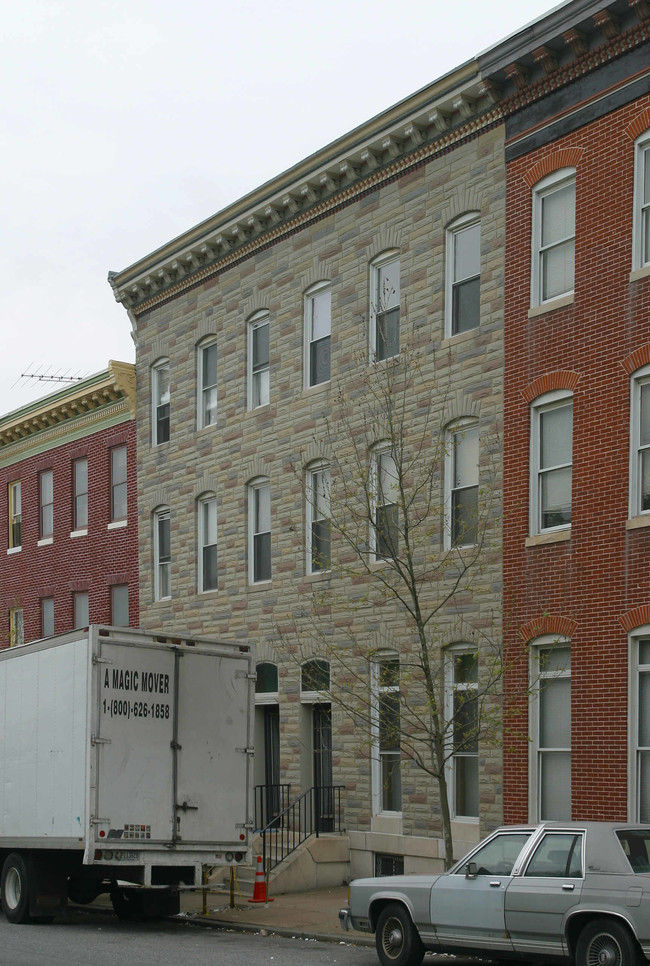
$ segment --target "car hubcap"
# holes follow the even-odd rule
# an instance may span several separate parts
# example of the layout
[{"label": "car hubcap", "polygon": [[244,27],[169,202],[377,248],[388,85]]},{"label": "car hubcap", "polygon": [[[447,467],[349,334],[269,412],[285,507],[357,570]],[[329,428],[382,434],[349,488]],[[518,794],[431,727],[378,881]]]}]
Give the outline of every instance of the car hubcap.
[{"label": "car hubcap", "polygon": [[10,868],[7,873],[5,880],[5,893],[4,897],[7,904],[11,909],[16,909],[20,901],[21,893],[21,884],[20,877],[14,868]]},{"label": "car hubcap", "polygon": [[622,959],[620,948],[617,943],[611,935],[601,935],[596,937],[591,944],[587,960],[587,966],[620,966]]},{"label": "car hubcap", "polygon": [[386,955],[391,958],[396,958],[401,952],[403,945],[403,932],[400,924],[394,920],[387,922],[384,931],[384,940],[383,944]]}]

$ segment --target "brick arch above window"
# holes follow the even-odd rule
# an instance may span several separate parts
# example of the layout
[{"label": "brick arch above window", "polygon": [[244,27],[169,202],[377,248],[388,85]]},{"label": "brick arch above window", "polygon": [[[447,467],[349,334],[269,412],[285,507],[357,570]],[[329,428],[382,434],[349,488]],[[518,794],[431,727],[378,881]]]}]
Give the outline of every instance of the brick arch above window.
[{"label": "brick arch above window", "polygon": [[248,323],[253,316],[263,312],[270,313],[267,293],[257,293],[244,300],[241,304],[241,317]]},{"label": "brick arch above window", "polygon": [[645,604],[632,609],[624,614],[620,615],[618,619],[623,629],[628,633],[636,629],[650,624],[650,604]]},{"label": "brick arch above window", "polygon": [[165,487],[156,487],[152,492],[150,501],[149,502],[152,512],[161,507],[169,507],[172,501],[171,497],[171,493],[169,489]]},{"label": "brick arch above window", "polygon": [[548,392],[556,390],[566,390],[573,391],[576,387],[581,377],[580,373],[570,370],[563,370],[546,373],[539,377],[521,390],[524,400],[529,403]]},{"label": "brick arch above window", "polygon": [[196,480],[193,492],[194,499],[196,499],[208,492],[215,493],[217,492],[217,480],[215,476],[207,472],[205,472]]},{"label": "brick arch above window", "polygon": [[[196,327],[195,334],[195,342],[196,344],[209,337],[216,338],[216,318],[212,315],[205,314],[199,321]],[[190,328],[189,323],[187,328]]]},{"label": "brick arch above window", "polygon": [[650,342],[635,350],[622,360],[621,365],[627,374],[631,375],[639,369],[646,365],[650,364]]},{"label": "brick arch above window", "polygon": [[147,352],[142,353],[143,357],[147,357],[151,360],[149,364],[153,366],[158,362],[170,358],[169,348],[167,340],[160,338],[156,338],[150,345]]},{"label": "brick arch above window", "polygon": [[584,148],[578,147],[569,147],[553,152],[540,160],[524,173],[523,178],[527,185],[532,188],[543,178],[548,175],[563,168],[576,168],[584,152]]},{"label": "brick arch above window", "polygon": [[573,636],[578,625],[575,620],[559,615],[544,615],[528,622],[519,629],[519,635],[523,642],[527,643],[532,641],[539,637],[550,635],[558,638],[562,637],[570,640]]},{"label": "brick arch above window", "polygon": [[257,479],[269,479],[269,468],[265,461],[260,457],[256,457],[244,465],[244,481],[246,485]]},{"label": "brick arch above window", "polygon": [[331,283],[333,274],[332,267],[327,261],[316,263],[301,277],[301,284],[303,293],[307,291],[314,286],[325,283]]},{"label": "brick arch above window", "polygon": [[446,430],[450,425],[463,419],[474,419],[478,420],[480,415],[480,400],[468,400],[467,394],[461,389],[450,395],[446,402],[443,420],[443,425]]},{"label": "brick arch above window", "polygon": [[633,141],[650,128],[650,108],[647,108],[630,122],[623,132]]},{"label": "brick arch above window", "polygon": [[474,215],[478,218],[481,214],[481,195],[477,186],[460,184],[451,192],[451,196],[440,209],[440,220],[445,229],[449,228],[454,221],[461,217],[468,215]]},{"label": "brick arch above window", "polygon": [[304,453],[303,466],[307,467],[314,463],[331,461],[331,456],[330,447],[325,445],[319,441],[312,440]]},{"label": "brick arch above window", "polygon": [[394,250],[398,252],[401,248],[401,230],[394,227],[382,226],[376,234],[372,244],[368,249],[367,256],[369,263],[383,253],[389,250]]}]

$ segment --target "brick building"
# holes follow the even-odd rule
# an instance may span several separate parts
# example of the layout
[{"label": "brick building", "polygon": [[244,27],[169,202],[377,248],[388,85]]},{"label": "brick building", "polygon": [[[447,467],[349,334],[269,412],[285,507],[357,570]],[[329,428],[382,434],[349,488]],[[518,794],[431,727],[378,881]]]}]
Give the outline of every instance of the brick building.
[{"label": "brick building", "polygon": [[0,418],[0,530],[5,536],[5,550],[0,561],[0,648],[94,623],[138,624],[138,589],[135,448],[135,373],[132,365],[110,361],[108,369]]},{"label": "brick building", "polygon": [[[561,7],[515,49],[507,44],[486,54],[481,63],[484,78],[501,86],[506,119],[507,210],[506,215],[504,482],[503,550],[505,654],[511,669],[505,723],[508,751],[504,764],[504,817],[507,822],[547,819],[650,821],[650,516],[648,463],[650,370],[650,72],[647,6],[637,3],[575,4]],[[533,690],[530,704],[524,698],[527,685]]]},{"label": "brick building", "polygon": [[[182,627],[196,633],[257,642],[256,785],[288,788],[291,798],[310,788],[340,786],[353,875],[384,868],[426,869],[442,855],[440,807],[435,780],[414,764],[381,724],[393,691],[402,687],[417,640],[396,600],[376,599],[377,578],[386,558],[379,518],[395,520],[393,501],[372,498],[360,543],[368,545],[367,567],[345,553],[341,534],[329,533],[328,508],[356,457],[378,478],[395,476],[394,449],[379,431],[361,456],[351,443],[368,431],[369,385],[380,386],[399,355],[417,354],[405,422],[409,446],[420,435],[434,467],[425,554],[431,569],[425,596],[450,595],[436,620],[436,642],[449,675],[447,701],[477,683],[471,655],[500,644],[500,416],[502,408],[502,332],[504,199],[503,128],[474,62],[466,64],[110,279],[116,295],[130,313],[137,353],[140,621],[145,629]],[[459,851],[502,820],[499,743],[459,741],[448,767],[453,834]],[[371,733],[354,726],[332,694],[343,689],[343,654],[361,654],[350,673],[378,712]],[[481,540],[460,537],[460,507],[486,521]],[[322,599],[328,598],[331,617],[323,630]],[[461,579],[467,557],[475,563],[470,580]],[[289,632],[300,619],[304,630],[297,640]]]}]

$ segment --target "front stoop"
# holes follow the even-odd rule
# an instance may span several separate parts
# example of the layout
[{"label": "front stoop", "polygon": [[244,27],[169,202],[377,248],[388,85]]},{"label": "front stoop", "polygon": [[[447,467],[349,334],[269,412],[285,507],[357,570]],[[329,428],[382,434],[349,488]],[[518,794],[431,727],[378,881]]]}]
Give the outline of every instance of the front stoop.
[{"label": "front stoop", "polygon": [[[267,896],[295,893],[339,886],[349,881],[350,860],[348,836],[321,834],[318,838],[313,836],[306,840],[269,873]],[[250,898],[253,894],[257,861],[250,867],[241,867],[236,870],[236,881],[235,896],[239,892],[243,898]],[[229,874],[224,877],[222,871],[219,876],[220,882],[212,880],[211,887],[221,893],[229,892]]]}]

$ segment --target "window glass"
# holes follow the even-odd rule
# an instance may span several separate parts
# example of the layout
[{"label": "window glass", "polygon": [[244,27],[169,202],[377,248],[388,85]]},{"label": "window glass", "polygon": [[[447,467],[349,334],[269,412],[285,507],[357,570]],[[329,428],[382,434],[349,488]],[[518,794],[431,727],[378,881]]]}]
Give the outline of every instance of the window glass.
[{"label": "window glass", "polygon": [[40,538],[46,538],[51,537],[53,533],[53,470],[47,470],[40,473],[39,479],[40,499]]},{"label": "window glass", "polygon": [[170,575],[171,565],[170,530],[170,517],[169,510],[157,512],[154,519],[154,544],[155,572],[154,576],[155,584],[155,599],[159,600],[171,597]]},{"label": "window glass", "polygon": [[270,325],[268,316],[261,320],[251,323],[251,362],[252,368],[251,379],[252,409],[269,403],[270,383],[269,344]]},{"label": "window glass", "polygon": [[74,492],[74,517],[73,521],[74,529],[85,529],[88,525],[88,460],[84,458],[73,461],[73,468]]},{"label": "window glass", "polygon": [[74,628],[86,628],[89,624],[89,601],[87,592],[79,592],[74,594],[73,600],[74,618]]},{"label": "window glass", "polygon": [[266,581],[271,579],[271,515],[270,488],[269,484],[259,484],[252,487],[252,572],[251,576],[253,583]]},{"label": "window glass", "polygon": [[650,823],[650,640],[641,638],[638,642],[638,674],[636,704],[637,708],[636,789],[638,820],[645,823]]},{"label": "window glass", "polygon": [[625,830],[618,830],[616,834],[633,871],[639,874],[647,874],[650,870],[650,831],[641,829]]},{"label": "window glass", "polygon": [[10,608],[9,615],[9,642],[10,646],[21,646],[24,642],[24,617],[23,608]]},{"label": "window glass", "polygon": [[571,816],[571,656],[569,646],[541,647],[538,652],[539,681],[538,685],[537,752],[538,807],[540,820],[569,820]]},{"label": "window glass", "polygon": [[169,362],[163,362],[154,367],[152,372],[153,382],[153,411],[152,415],[153,435],[153,444],[157,445],[168,441],[170,437],[170,369]]},{"label": "window glass", "polygon": [[217,347],[216,342],[212,342],[199,348],[200,383],[200,394],[199,404],[200,408],[199,419],[199,428],[207,427],[216,421],[217,405]]},{"label": "window glass", "polygon": [[127,481],[127,449],[126,445],[114,447],[111,451],[111,521],[127,520],[127,496],[128,492]]},{"label": "window glass", "polygon": [[129,626],[129,592],[128,585],[115,585],[111,587],[111,623],[115,626]]},{"label": "window glass", "polygon": [[306,302],[309,355],[308,362],[308,385],[313,386],[330,380],[331,302],[331,290],[327,288],[321,288],[307,296]]},{"label": "window glass", "polygon": [[450,334],[454,335],[471,329],[478,326],[480,317],[480,221],[453,229],[448,236],[448,241],[452,246],[452,263],[451,267],[452,283],[451,293],[452,307],[452,321]]},{"label": "window glass", "polygon": [[278,666],[270,662],[260,662],[256,668],[257,678],[255,688],[256,693],[276,693],[278,690]]},{"label": "window glass", "polygon": [[575,232],[575,173],[568,169],[549,176],[533,191],[533,244],[532,300],[535,305],[574,292]]},{"label": "window glass", "polygon": [[402,803],[401,773],[400,762],[400,680],[399,659],[395,657],[386,657],[379,660],[374,667],[374,690],[376,739],[374,749],[377,761],[377,767],[373,774],[373,783],[379,783],[374,789],[375,798],[378,804],[378,811],[401,811]]},{"label": "window glass", "polygon": [[324,691],[328,691],[330,687],[330,669],[328,661],[320,659],[313,659],[303,664],[301,670],[301,691],[305,692]]},{"label": "window glass", "polygon": [[200,556],[201,566],[199,591],[203,592],[217,589],[217,503],[216,496],[202,500],[199,505],[200,518],[199,523],[200,547]]},{"label": "window glass", "polygon": [[41,631],[42,637],[47,637],[53,635],[55,632],[54,613],[54,598],[43,598],[41,601]]},{"label": "window glass", "polygon": [[[498,834],[469,857],[475,868],[475,875],[510,875],[517,859],[530,836],[531,832],[508,833]],[[463,863],[455,870],[455,874],[465,875],[467,863]]]},{"label": "window glass", "polygon": [[399,547],[399,511],[398,507],[399,487],[399,482],[395,460],[391,452],[381,452],[375,455],[376,498],[374,529],[375,555],[377,559],[386,559],[397,556]]},{"label": "window glass", "polygon": [[533,443],[533,462],[537,478],[533,495],[533,520],[531,524],[536,532],[570,526],[572,513],[572,442],[573,406],[571,397],[534,408]]},{"label": "window glass", "polygon": [[451,693],[447,711],[451,715],[453,748],[452,765],[453,809],[455,816],[478,817],[478,662],[476,652],[458,652],[451,655],[452,674]]},{"label": "window glass", "polygon": [[312,573],[328,570],[330,566],[331,552],[331,527],[329,519],[330,507],[330,473],[328,467],[321,467],[310,472],[307,499],[308,537],[308,570]]},{"label": "window glass", "polygon": [[479,447],[478,426],[464,426],[452,433],[451,442],[452,483],[451,488],[451,546],[465,546],[475,544],[478,536],[478,467]]},{"label": "window glass", "polygon": [[8,522],[8,545],[10,549],[19,548],[22,544],[21,526],[22,520],[21,495],[21,481],[9,482],[8,491],[9,517]]},{"label": "window glass", "polygon": [[373,346],[375,360],[380,361],[395,356],[399,351],[400,288],[400,260],[398,256],[382,262],[373,267],[375,282],[373,296],[374,331]]},{"label": "window glass", "polygon": [[545,835],[535,850],[523,874],[528,877],[552,877],[573,878],[582,877],[582,835],[549,832]]}]

